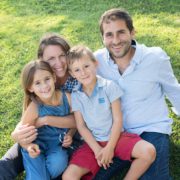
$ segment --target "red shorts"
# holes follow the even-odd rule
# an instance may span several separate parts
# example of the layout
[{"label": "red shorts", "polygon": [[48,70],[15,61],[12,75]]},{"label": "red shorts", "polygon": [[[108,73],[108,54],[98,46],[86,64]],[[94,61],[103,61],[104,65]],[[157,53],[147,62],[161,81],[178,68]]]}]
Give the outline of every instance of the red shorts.
[{"label": "red shorts", "polygon": [[[100,168],[97,163],[97,161],[95,158],[94,153],[89,146],[85,143],[72,155],[71,161],[70,159],[70,164],[74,164],[76,165],[87,169],[90,170],[90,173],[89,173],[82,178],[83,179],[89,180],[93,178],[96,174]],[[131,161],[131,154],[135,144],[142,139],[138,136],[138,135],[125,132],[123,132],[120,137],[118,141],[114,152],[114,156],[118,157],[123,160],[127,160]],[[103,148],[107,143],[108,142],[98,142]]]}]

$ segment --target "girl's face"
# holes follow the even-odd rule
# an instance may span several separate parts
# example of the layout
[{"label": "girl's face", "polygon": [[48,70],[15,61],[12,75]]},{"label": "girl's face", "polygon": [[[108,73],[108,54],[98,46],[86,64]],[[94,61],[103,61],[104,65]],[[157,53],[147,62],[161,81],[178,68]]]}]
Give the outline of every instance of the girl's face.
[{"label": "girl's face", "polygon": [[52,98],[55,91],[55,78],[49,71],[43,70],[37,70],[34,75],[33,81],[31,87],[29,89],[30,92],[33,93],[43,101],[43,102],[48,100]]},{"label": "girl's face", "polygon": [[43,60],[47,62],[51,67],[55,73],[58,78],[63,78],[67,73],[67,66],[66,55],[60,46],[56,45],[48,45],[44,50],[43,56]]}]

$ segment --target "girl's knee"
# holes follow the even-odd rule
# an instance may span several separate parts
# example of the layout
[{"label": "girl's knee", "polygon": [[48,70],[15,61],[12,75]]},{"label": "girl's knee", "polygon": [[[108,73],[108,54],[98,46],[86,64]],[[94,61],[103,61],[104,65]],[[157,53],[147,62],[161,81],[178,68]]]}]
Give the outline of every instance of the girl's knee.
[{"label": "girl's knee", "polygon": [[48,164],[47,168],[48,166],[48,170],[50,174],[51,178],[55,178],[59,176],[59,175],[63,173],[66,168],[68,164],[68,160],[66,159],[62,160],[62,159],[59,161],[60,160],[52,162],[49,164]]},{"label": "girl's knee", "polygon": [[62,165],[58,167],[53,166],[53,167],[48,169],[50,175],[52,179],[55,179],[56,178],[63,173],[66,167],[67,166],[62,166]]}]

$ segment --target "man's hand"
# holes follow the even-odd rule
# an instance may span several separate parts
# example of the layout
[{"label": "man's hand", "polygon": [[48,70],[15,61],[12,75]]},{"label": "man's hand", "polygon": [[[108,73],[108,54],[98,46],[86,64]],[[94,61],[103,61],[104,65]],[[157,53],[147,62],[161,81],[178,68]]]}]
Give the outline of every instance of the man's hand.
[{"label": "man's hand", "polygon": [[38,145],[36,144],[30,144],[29,146],[28,144],[27,150],[29,154],[29,155],[31,158],[35,158],[40,154],[40,150]]},{"label": "man's hand", "polygon": [[17,142],[20,144],[25,145],[29,144],[35,140],[37,136],[37,130],[34,126],[24,125],[18,124],[15,129],[11,134],[12,138]]}]

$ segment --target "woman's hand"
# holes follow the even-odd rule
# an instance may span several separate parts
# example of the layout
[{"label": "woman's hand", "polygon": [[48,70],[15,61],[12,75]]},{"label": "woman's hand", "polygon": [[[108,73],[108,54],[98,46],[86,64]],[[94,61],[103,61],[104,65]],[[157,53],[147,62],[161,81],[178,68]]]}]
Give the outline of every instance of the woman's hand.
[{"label": "woman's hand", "polygon": [[36,130],[35,126],[29,126],[28,124],[24,125],[18,124],[15,129],[11,134],[11,136],[13,139],[14,140],[20,144],[25,145],[29,144],[35,140],[37,136],[37,128]]}]

